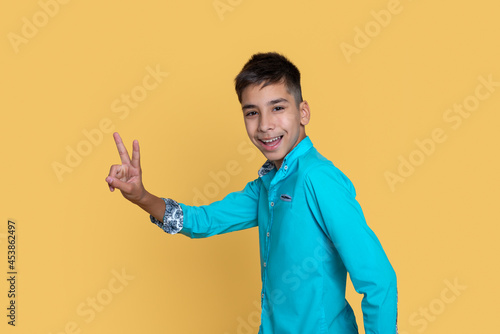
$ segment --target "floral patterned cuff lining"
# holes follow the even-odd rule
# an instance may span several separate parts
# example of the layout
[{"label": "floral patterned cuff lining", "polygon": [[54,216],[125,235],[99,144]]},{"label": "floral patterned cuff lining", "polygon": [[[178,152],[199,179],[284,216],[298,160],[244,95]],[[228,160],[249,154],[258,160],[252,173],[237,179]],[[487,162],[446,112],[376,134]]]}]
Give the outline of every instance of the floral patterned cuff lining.
[{"label": "floral patterned cuff lining", "polygon": [[183,212],[181,207],[175,200],[162,198],[166,204],[165,213],[163,219],[163,223],[151,215],[150,214],[150,218],[151,222],[155,224],[166,232],[170,234],[176,234],[182,229],[183,225]]}]

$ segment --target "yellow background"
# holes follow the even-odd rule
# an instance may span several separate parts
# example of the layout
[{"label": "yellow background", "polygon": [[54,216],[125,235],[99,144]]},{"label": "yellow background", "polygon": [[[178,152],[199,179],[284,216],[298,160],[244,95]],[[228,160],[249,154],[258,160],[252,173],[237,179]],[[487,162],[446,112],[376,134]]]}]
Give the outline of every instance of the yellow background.
[{"label": "yellow background", "polygon": [[[367,221],[380,239],[398,275],[400,334],[496,332],[498,310],[498,221],[500,86],[496,88],[455,130],[443,118],[447,110],[473,96],[480,76],[500,82],[499,5],[494,1],[401,1],[387,25],[377,25],[373,14],[394,6],[396,2],[221,0],[226,10],[218,14],[213,1],[72,1],[61,5],[45,23],[38,1],[13,1],[0,12],[1,168],[0,287],[1,333],[258,333],[254,320],[261,290],[257,230],[253,229],[200,240],[168,235],[149,222],[148,215],[122,198],[118,192],[110,193],[104,180],[111,165],[120,161],[110,132],[98,137],[79,162],[59,180],[53,168],[54,163],[66,164],[67,148],[85,150],[85,131],[93,131],[104,120],[120,133],[130,151],[133,138],[140,140],[145,187],[153,193],[192,204],[197,190],[213,201],[253,180],[264,158],[249,146],[233,84],[234,77],[254,52],[277,51],[289,57],[302,72],[303,95],[311,105],[312,119],[306,130],[318,150],[348,175],[354,184]],[[415,140],[429,139],[434,128],[441,128],[447,137],[407,178],[390,189],[385,172],[397,173],[400,155],[407,159],[418,149]],[[17,225],[17,327],[7,326],[7,219],[14,219]],[[148,67],[169,73],[128,115],[114,112],[111,103],[134,90],[139,92]],[[357,31],[371,27],[369,42],[348,57],[341,50],[342,42],[355,47]],[[216,185],[210,173],[225,171],[231,160],[240,167],[227,185]],[[14,35],[23,37],[23,26],[35,17],[40,27],[16,47],[11,41]],[[347,294],[362,328],[360,298],[349,285]],[[91,320],[89,301],[94,297],[106,302]],[[112,273],[124,271],[129,280],[120,287]],[[457,295],[445,288],[456,280],[464,288]],[[432,321],[418,313],[431,308]]]}]

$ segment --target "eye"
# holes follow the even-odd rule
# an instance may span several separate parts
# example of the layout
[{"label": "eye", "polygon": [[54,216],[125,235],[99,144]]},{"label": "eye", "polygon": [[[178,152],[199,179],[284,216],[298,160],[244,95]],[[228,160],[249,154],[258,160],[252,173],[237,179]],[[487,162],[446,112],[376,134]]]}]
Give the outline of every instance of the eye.
[{"label": "eye", "polygon": [[245,116],[247,117],[256,115],[258,113],[255,111],[250,111],[246,113]]},{"label": "eye", "polygon": [[273,108],[273,112],[274,111],[284,110],[284,107],[280,106],[276,106]]}]

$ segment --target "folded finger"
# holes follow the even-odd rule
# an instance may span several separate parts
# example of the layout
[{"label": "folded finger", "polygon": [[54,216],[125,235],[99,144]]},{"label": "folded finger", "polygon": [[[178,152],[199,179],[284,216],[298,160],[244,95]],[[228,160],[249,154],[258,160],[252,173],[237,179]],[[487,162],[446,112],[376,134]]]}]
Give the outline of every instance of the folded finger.
[{"label": "folded finger", "polygon": [[133,185],[131,184],[112,177],[108,177],[106,180],[110,186],[111,187],[121,190],[123,192],[128,194],[129,193],[132,191]]},{"label": "folded finger", "polygon": [[110,169],[107,179],[106,177],[106,182],[108,182],[109,187],[110,191],[114,191],[115,187],[113,187],[109,181],[110,180],[112,180],[112,178],[117,178],[121,177],[122,170],[122,166],[120,165],[112,165],[110,168]]}]

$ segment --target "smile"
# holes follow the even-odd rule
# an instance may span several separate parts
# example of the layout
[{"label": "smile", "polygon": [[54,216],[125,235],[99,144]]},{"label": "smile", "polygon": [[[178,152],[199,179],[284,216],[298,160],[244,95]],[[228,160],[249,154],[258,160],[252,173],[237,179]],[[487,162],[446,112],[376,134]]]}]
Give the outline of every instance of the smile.
[{"label": "smile", "polygon": [[279,136],[268,139],[259,139],[259,141],[263,144],[262,146],[267,149],[270,150],[277,148],[283,137],[284,136]]},{"label": "smile", "polygon": [[280,136],[267,140],[260,139],[262,140],[260,141],[263,141],[265,143],[270,143],[278,140],[281,139],[282,136]]}]

